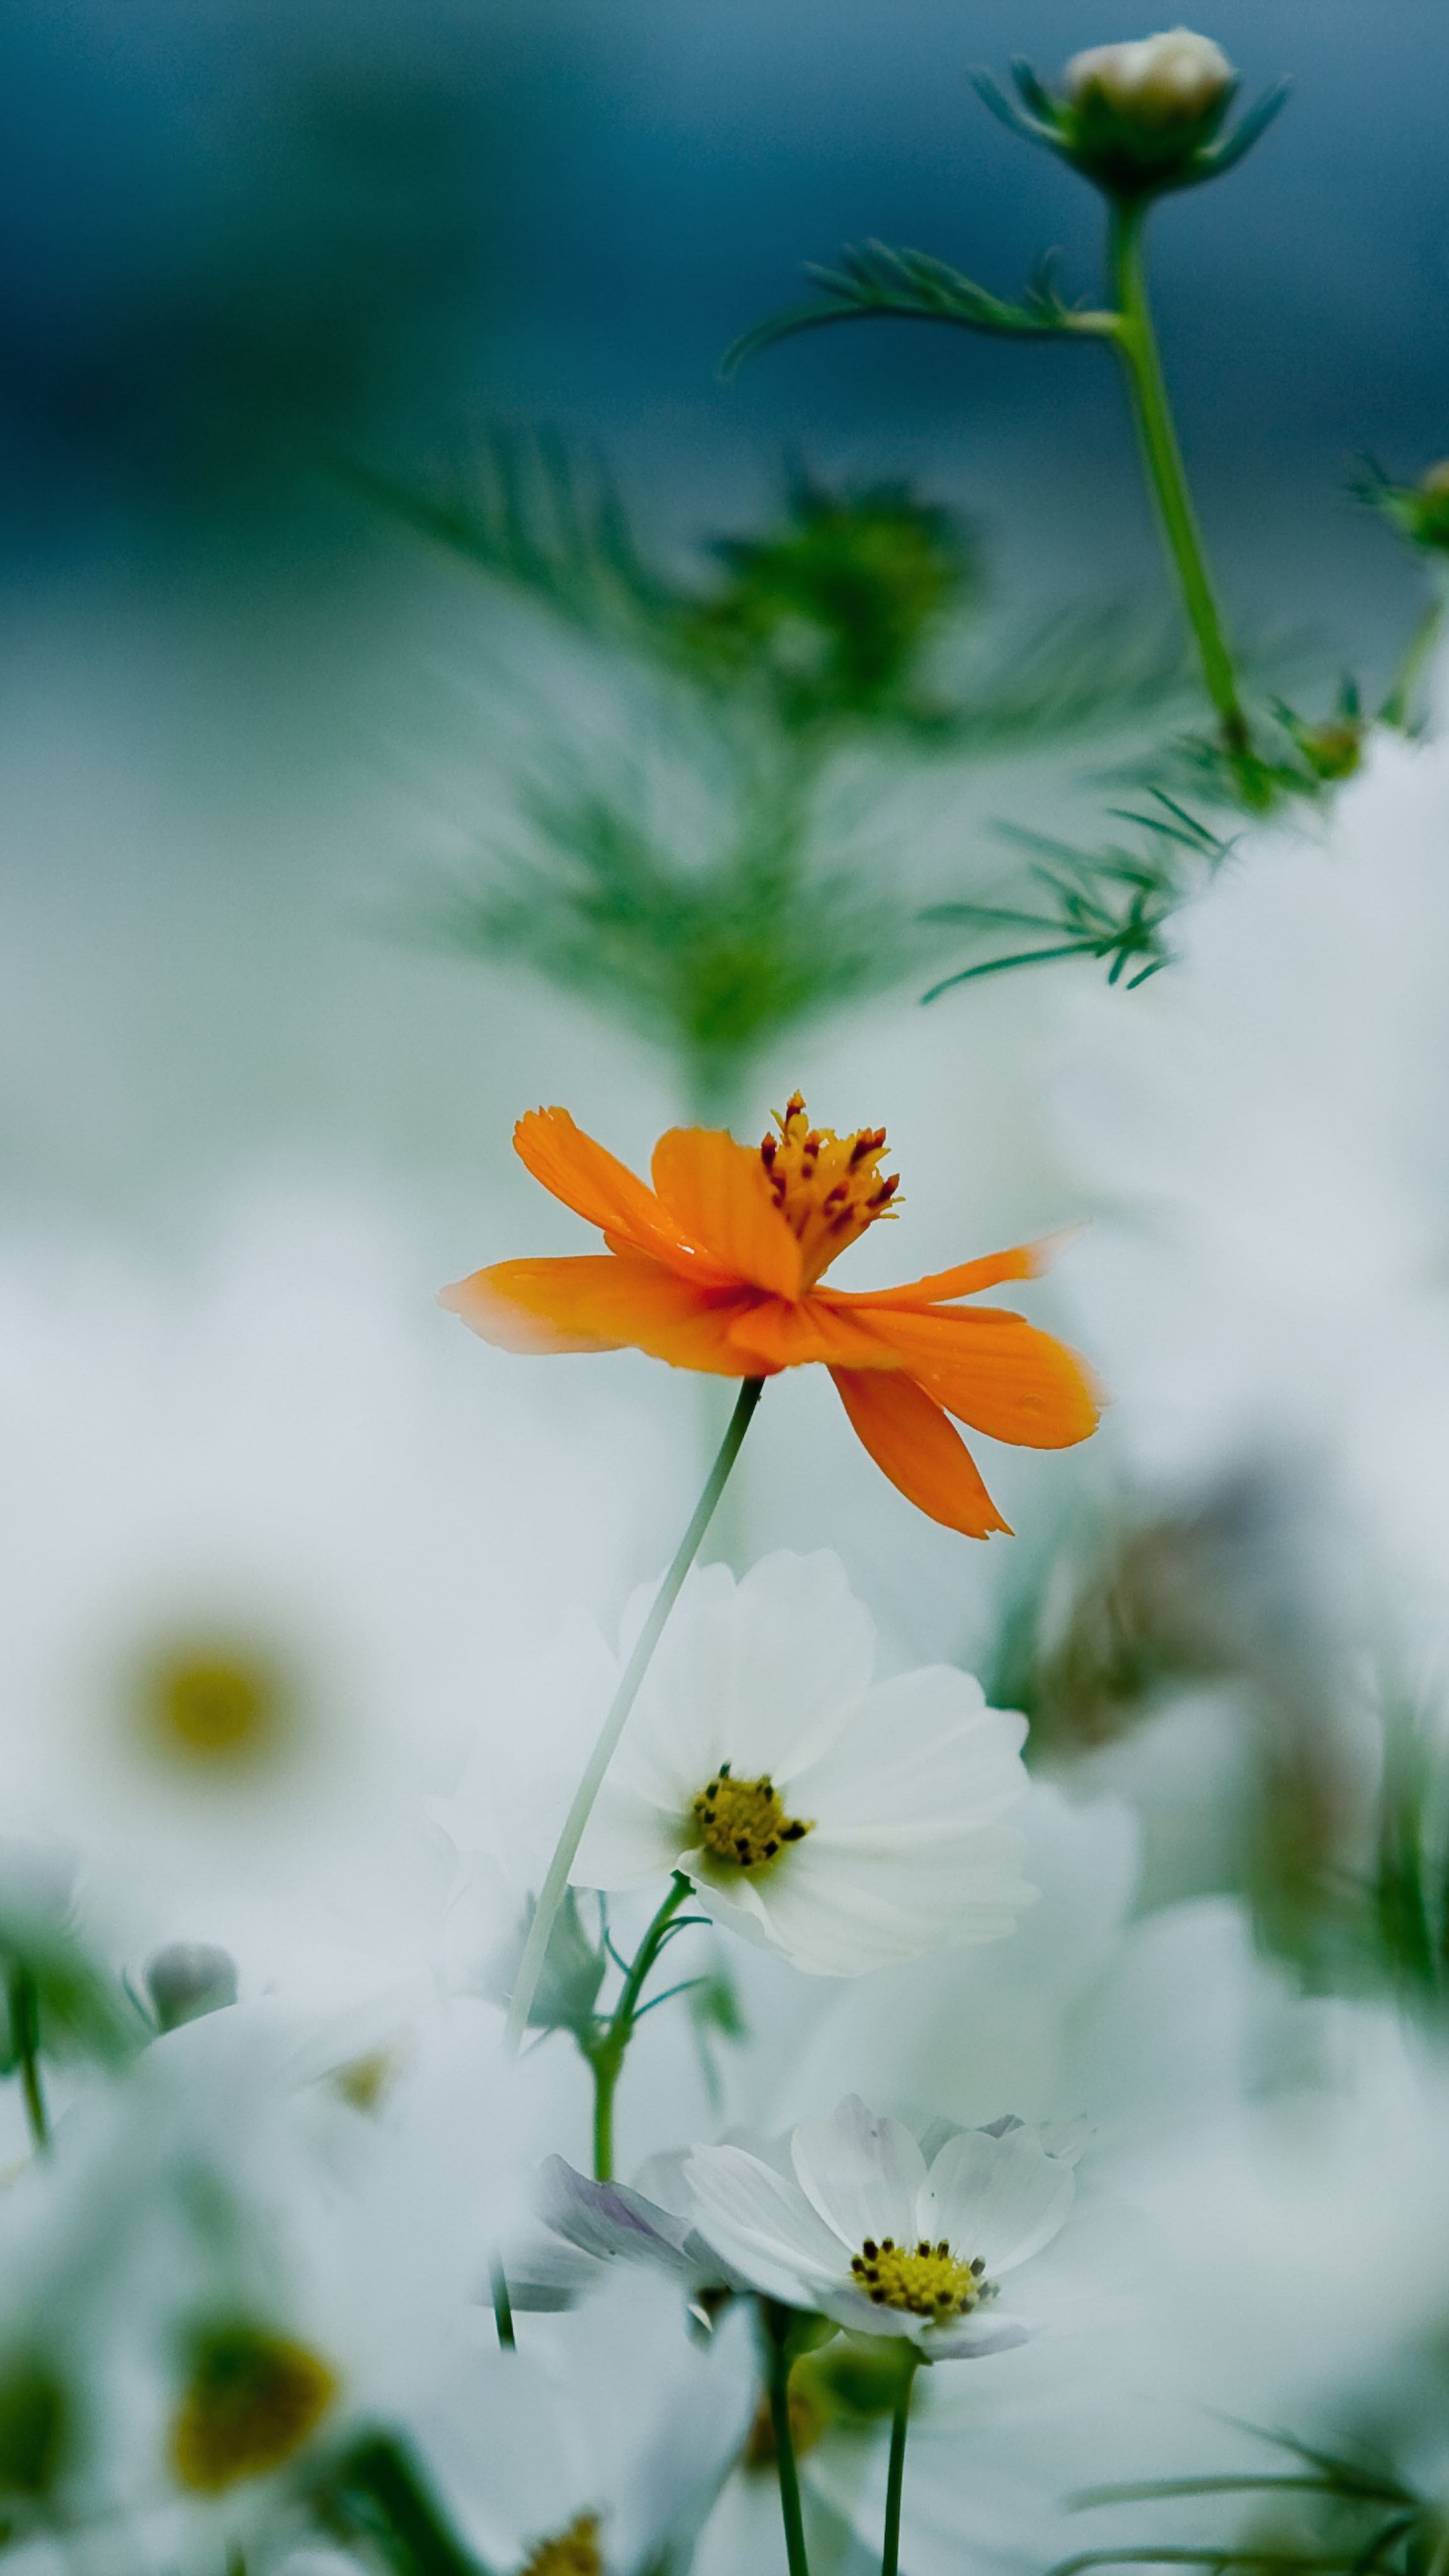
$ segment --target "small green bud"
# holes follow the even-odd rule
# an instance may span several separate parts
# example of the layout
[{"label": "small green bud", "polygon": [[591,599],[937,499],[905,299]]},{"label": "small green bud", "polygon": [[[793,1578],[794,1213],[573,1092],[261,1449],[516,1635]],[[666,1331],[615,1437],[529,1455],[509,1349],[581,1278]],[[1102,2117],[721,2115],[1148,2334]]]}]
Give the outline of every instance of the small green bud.
[{"label": "small green bud", "polygon": [[1420,546],[1437,551],[1449,551],[1449,459],[1432,465],[1412,487],[1388,487],[1383,494],[1383,505],[1404,534]]},{"label": "small green bud", "polygon": [[1217,43],[1183,27],[1136,40],[1098,46],[1076,54],[1065,67],[1060,131],[1064,148],[1080,169],[1114,193],[1133,196],[1181,183],[1218,131],[1238,88],[1238,76]]},{"label": "small green bud", "polygon": [[48,2362],[36,2356],[21,2355],[0,2368],[0,2498],[38,2501],[51,2492],[64,2465],[71,2429],[71,2409],[66,2390]]},{"label": "small green bud", "polygon": [[238,1991],[238,1970],[227,1951],[211,1944],[178,1942],[167,1945],[152,1958],[145,1972],[145,1982],[163,2033],[190,2021],[236,2003]]}]

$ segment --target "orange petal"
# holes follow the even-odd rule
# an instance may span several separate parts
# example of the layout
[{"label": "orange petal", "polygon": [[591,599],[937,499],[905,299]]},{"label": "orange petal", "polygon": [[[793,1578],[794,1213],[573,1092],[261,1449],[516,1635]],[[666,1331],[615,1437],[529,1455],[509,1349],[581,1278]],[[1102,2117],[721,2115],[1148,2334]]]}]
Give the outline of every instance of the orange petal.
[{"label": "orange petal", "polygon": [[1036,1277],[1049,1268],[1059,1252],[1073,1239],[1078,1229],[1070,1227],[1035,1242],[998,1253],[887,1290],[871,1292],[830,1291],[833,1300],[856,1306],[868,1305],[886,1310],[918,1308],[960,1298],[1009,1280]]},{"label": "orange petal", "polygon": [[698,1243],[686,1237],[644,1182],[576,1125],[568,1111],[557,1107],[525,1113],[514,1130],[514,1147],[529,1170],[550,1192],[624,1249],[647,1253],[682,1276],[710,1277],[713,1284],[723,1284],[729,1272],[702,1259]]},{"label": "orange petal", "polygon": [[772,1371],[810,1363],[862,1368],[895,1368],[899,1363],[881,1342],[855,1319],[834,1312],[831,1300],[808,1294],[798,1301],[764,1297],[742,1312],[729,1327],[729,1342],[753,1363]]},{"label": "orange petal", "polygon": [[696,1128],[668,1130],[656,1144],[651,1167],[656,1192],[680,1231],[699,1247],[706,1259],[732,1277],[786,1298],[800,1294],[802,1273],[799,1243],[774,1203],[760,1155],[723,1132]]},{"label": "orange petal", "polygon": [[1005,1309],[936,1310],[922,1313],[888,1312],[854,1317],[888,1348],[934,1401],[971,1427],[1004,1442],[1038,1448],[1063,1448],[1087,1438],[1096,1428],[1100,1409],[1086,1365],[1065,1345]]},{"label": "orange petal", "polygon": [[995,1531],[1011,1532],[991,1499],[968,1450],[941,1409],[905,1374],[876,1370],[833,1369],[831,1373],[854,1430],[883,1473],[918,1508],[934,1520],[971,1537],[985,1538]]},{"label": "orange petal", "polygon": [[635,1347],[677,1366],[734,1377],[766,1373],[728,1343],[727,1326],[740,1309],[739,1297],[711,1295],[643,1257],[602,1255],[518,1260],[496,1265],[442,1290],[439,1301],[486,1341],[524,1353],[555,1353]]}]

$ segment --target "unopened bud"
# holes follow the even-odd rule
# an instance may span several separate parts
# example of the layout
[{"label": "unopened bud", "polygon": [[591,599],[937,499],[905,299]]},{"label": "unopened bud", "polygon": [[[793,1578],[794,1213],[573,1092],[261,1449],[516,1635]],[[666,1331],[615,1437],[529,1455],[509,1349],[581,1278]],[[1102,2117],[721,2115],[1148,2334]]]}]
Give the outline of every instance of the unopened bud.
[{"label": "unopened bud", "polygon": [[1237,83],[1233,68],[1217,43],[1184,27],[1135,40],[1103,45],[1080,52],[1066,66],[1063,78],[1066,97],[1080,106],[1092,93],[1119,117],[1161,129],[1199,123],[1225,103]]},{"label": "unopened bud", "polygon": [[210,1944],[177,1942],[166,1946],[153,1957],[145,1972],[145,1980],[161,2029],[168,2032],[188,2022],[234,2004],[238,1994],[238,1966],[226,1950]]}]

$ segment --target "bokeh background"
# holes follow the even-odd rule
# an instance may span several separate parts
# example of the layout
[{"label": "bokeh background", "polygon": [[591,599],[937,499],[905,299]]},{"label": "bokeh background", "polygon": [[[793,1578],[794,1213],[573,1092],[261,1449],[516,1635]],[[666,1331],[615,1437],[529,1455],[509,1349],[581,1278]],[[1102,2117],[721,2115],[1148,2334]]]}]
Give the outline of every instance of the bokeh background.
[{"label": "bokeh background", "polygon": [[[482,1415],[512,1365],[469,1349],[426,1305],[433,1283],[498,1253],[577,1240],[510,1163],[516,1110],[560,1097],[634,1157],[679,1106],[667,1062],[519,971],[443,954],[416,926],[435,870],[489,850],[515,727],[536,744],[552,642],[471,573],[373,511],[337,474],[353,458],[404,465],[492,424],[548,425],[607,458],[649,542],[681,559],[772,509],[789,459],[831,476],[899,476],[980,519],[1002,610],[1071,597],[1169,604],[1112,371],[1097,354],[888,327],[802,341],[724,386],[715,366],[731,335],[794,293],[800,263],[869,234],[935,247],[1008,292],[1052,243],[1073,291],[1094,291],[1098,213],[1088,190],[994,126],[970,92],[969,69],[1027,51],[1045,68],[1119,28],[1084,6],[1028,0],[643,0],[338,7],[135,3],[27,10],[5,36],[0,531],[6,562],[0,1159],[11,1244],[70,1265],[132,1256],[158,1280],[193,1279],[227,1207],[348,1208],[393,1247],[395,1292]],[[1443,448],[1449,410],[1449,185],[1441,134],[1449,29],[1435,0],[1223,0],[1211,22],[1253,91],[1289,71],[1291,107],[1233,183],[1167,205],[1156,236],[1162,330],[1206,519],[1240,631],[1303,638],[1316,670],[1383,673],[1414,610],[1421,574],[1346,491],[1363,453],[1410,477]],[[801,1040],[761,1075],[751,1125],[798,1079],[822,1117],[888,1119],[905,1170],[911,1269],[1078,1212],[1040,1096],[1063,986],[1011,977],[923,1015],[909,987]],[[959,1548],[844,1471],[846,1443],[818,1391],[787,1389],[747,1490],[759,1540],[837,1541],[922,1647],[965,1635]],[[659,1561],[695,1463],[693,1392],[626,1358],[539,1401],[599,1413],[631,1492],[597,1576],[602,1594]],[[976,767],[932,826],[948,861],[998,814],[1053,792],[1039,761],[1029,777]]]}]

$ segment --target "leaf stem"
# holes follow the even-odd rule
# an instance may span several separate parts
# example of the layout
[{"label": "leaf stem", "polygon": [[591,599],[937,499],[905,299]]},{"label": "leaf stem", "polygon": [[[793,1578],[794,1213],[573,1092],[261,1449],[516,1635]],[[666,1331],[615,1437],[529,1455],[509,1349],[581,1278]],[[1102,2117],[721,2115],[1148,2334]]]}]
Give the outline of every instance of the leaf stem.
[{"label": "leaf stem", "polygon": [[809,2576],[800,2488],[789,2413],[789,2381],[796,2353],[793,2330],[797,2321],[790,2312],[776,2309],[771,2302],[760,2302],[768,2354],[769,2400],[789,2576]]},{"label": "leaf stem", "polygon": [[505,2027],[505,2044],[515,2053],[521,2041],[542,1970],[550,1936],[588,1820],[645,1673],[728,1480],[763,1389],[762,1377],[743,1380],[732,1416],[694,1512],[640,1633],[575,1794],[547,1872],[522,1954]]},{"label": "leaf stem", "polygon": [[898,2567],[903,2479],[910,2409],[917,2370],[923,2357],[910,2346],[893,2412],[886,2497],[882,2557],[882,2576],[897,2576]]},{"label": "leaf stem", "polygon": [[594,2178],[600,2182],[613,2180],[613,2112],[615,2092],[638,2017],[642,1990],[659,1956],[674,1918],[692,1891],[690,1879],[676,1871],[669,1890],[648,1927],[628,1971],[615,2009],[601,2033],[583,2046],[594,2075],[595,2095],[593,2132]]},{"label": "leaf stem", "polygon": [[15,1960],[8,1969],[7,1992],[12,2048],[18,2065],[28,2123],[35,2148],[40,2155],[50,2152],[51,2132],[42,2089],[39,2064],[39,2000],[35,1977],[29,1968]]},{"label": "leaf stem", "polygon": [[1117,311],[1111,335],[1121,357],[1145,468],[1226,752],[1242,775],[1252,755],[1251,735],[1206,558],[1167,392],[1147,291],[1143,247],[1146,204],[1113,200],[1110,207],[1109,260]]}]

